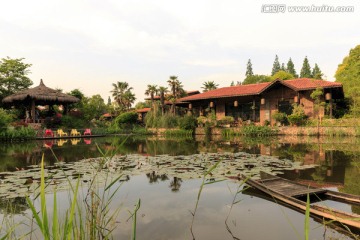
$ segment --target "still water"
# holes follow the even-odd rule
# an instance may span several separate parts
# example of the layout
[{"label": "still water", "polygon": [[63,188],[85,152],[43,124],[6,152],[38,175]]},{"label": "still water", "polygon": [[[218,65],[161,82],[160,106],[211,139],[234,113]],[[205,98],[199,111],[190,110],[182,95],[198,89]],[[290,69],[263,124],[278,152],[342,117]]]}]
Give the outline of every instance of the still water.
[{"label": "still water", "polygon": [[[40,163],[43,153],[46,166],[51,166],[58,162],[69,163],[101,156],[100,149],[104,152],[113,150],[122,155],[137,154],[142,157],[163,155],[178,156],[190,156],[201,153],[235,153],[242,152],[259,155],[272,156],[303,165],[316,166],[308,169],[282,171],[285,178],[353,194],[360,194],[360,158],[359,139],[353,138],[310,138],[290,137],[253,139],[255,138],[209,139],[200,136],[195,139],[167,139],[152,137],[131,137],[120,136],[115,137],[63,140],[32,141],[21,143],[0,143],[0,173],[19,171]],[[268,200],[254,191],[248,190],[238,194],[236,198],[237,203],[230,207],[240,183],[234,180],[228,180],[204,186],[193,225],[193,232],[196,239],[304,239],[304,215]],[[132,223],[128,211],[133,211],[135,203],[141,198],[141,206],[138,213],[137,232],[137,239],[192,239],[190,228],[192,217],[191,213],[194,209],[202,179],[184,179],[168,174],[159,174],[145,171],[130,176],[123,182],[112,203],[112,208],[117,209],[120,205],[120,213],[113,235],[114,239],[129,239],[132,231]],[[353,239],[347,234],[343,234],[310,218],[310,239]],[[23,198],[13,200],[13,221],[22,222],[30,212]],[[360,207],[343,204],[327,203],[332,207],[360,214]],[[66,209],[67,191],[58,192],[61,205],[59,209]],[[0,199],[1,218],[10,211],[5,199]],[[26,233],[26,226],[19,226],[19,232]],[[53,194],[48,194],[50,203]]]}]

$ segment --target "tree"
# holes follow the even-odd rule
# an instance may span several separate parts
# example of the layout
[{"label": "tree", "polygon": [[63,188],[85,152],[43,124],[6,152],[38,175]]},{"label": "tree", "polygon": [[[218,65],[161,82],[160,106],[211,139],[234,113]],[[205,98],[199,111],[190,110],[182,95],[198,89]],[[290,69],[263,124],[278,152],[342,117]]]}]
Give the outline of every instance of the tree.
[{"label": "tree", "polygon": [[344,58],[342,63],[338,65],[338,68],[335,74],[336,82],[339,82],[343,84],[344,92],[346,97],[350,99],[351,105],[350,110],[352,115],[356,116],[360,116],[360,45],[357,45],[355,48],[350,50],[349,55]]},{"label": "tree", "polygon": [[89,98],[87,97],[83,97],[81,101],[82,103],[82,109],[80,110],[83,114],[85,120],[90,121],[93,119],[98,118],[103,114],[105,113],[107,108],[103,98],[98,94],[96,95],[94,95]]},{"label": "tree", "polygon": [[270,76],[262,75],[258,75],[256,74],[252,76],[246,77],[242,83],[243,85],[250,84],[254,84],[258,83],[269,82],[271,81],[271,77]]},{"label": "tree", "polygon": [[79,99],[80,100],[82,100],[85,96],[83,92],[80,92],[82,91],[78,89],[74,89],[68,93],[67,94],[71,95]]},{"label": "tree", "polygon": [[287,66],[286,71],[291,74],[296,78],[298,78],[298,76],[295,69],[294,64],[292,61],[292,59],[290,58],[287,63]]},{"label": "tree", "polygon": [[82,108],[83,101],[81,100],[85,98],[85,96],[83,92],[80,92],[82,91],[78,89],[74,89],[68,93],[67,94],[71,95],[79,99],[80,101],[76,103],[71,104],[69,107],[72,108],[78,108],[78,109]]},{"label": "tree", "polygon": [[165,112],[165,95],[168,91],[167,87],[160,86],[159,88],[160,98],[160,103],[162,111],[162,114],[166,113]]},{"label": "tree", "polygon": [[324,94],[323,88],[321,87],[317,87],[310,95],[310,96],[314,101],[314,113],[317,117],[318,121],[317,122],[317,127],[318,135],[320,134],[319,132],[319,128],[322,118],[322,117],[320,113],[324,106],[325,106],[325,102],[323,101],[322,97]]},{"label": "tree", "polygon": [[171,91],[172,94],[168,96],[168,100],[172,103],[171,110],[171,111],[175,116],[175,104],[177,99],[181,97],[185,94],[185,90],[184,92],[183,87],[177,76],[170,76],[170,79],[167,81],[170,87]]},{"label": "tree", "polygon": [[203,92],[207,92],[208,91],[217,89],[218,85],[219,84],[217,84],[213,81],[208,81],[203,83],[203,87],[201,88],[203,88]]},{"label": "tree", "polygon": [[307,56],[306,56],[303,62],[303,63],[300,74],[300,78],[311,78],[313,77],[312,74],[311,68],[308,60]]},{"label": "tree", "polygon": [[322,80],[323,73],[322,72],[316,63],[315,64],[315,65],[312,71],[312,77],[316,79],[320,79]]},{"label": "tree", "polygon": [[124,93],[123,98],[124,105],[126,109],[126,110],[130,110],[131,107],[133,103],[134,103],[136,99],[135,94],[131,92],[131,89],[129,89]]},{"label": "tree", "polygon": [[145,95],[150,96],[152,105],[153,107],[154,101],[154,97],[156,93],[157,95],[158,91],[157,85],[147,85],[147,88],[145,92]]},{"label": "tree", "polygon": [[143,102],[139,102],[135,105],[135,109],[138,109],[149,108],[151,104],[147,101]]},{"label": "tree", "polygon": [[233,80],[230,85],[231,86],[235,86],[235,84]]},{"label": "tree", "polygon": [[271,81],[272,79],[273,81],[277,79],[284,80],[294,79],[294,76],[291,74],[285,71],[281,70],[280,70],[271,77]]},{"label": "tree", "polygon": [[118,82],[112,84],[113,88],[113,90],[111,90],[112,95],[117,104],[120,109],[120,111],[124,111],[128,109],[130,109],[132,103],[136,100],[135,96],[131,91],[133,88],[129,86],[127,82]]},{"label": "tree", "polygon": [[245,76],[247,77],[255,75],[253,73],[253,72],[251,60],[249,59],[247,63],[247,68]]},{"label": "tree", "polygon": [[33,65],[24,63],[23,62],[24,58],[14,59],[8,57],[0,59],[0,103],[3,98],[9,95],[13,94],[18,91],[29,88],[33,83],[27,76],[30,72],[29,68]]},{"label": "tree", "polygon": [[273,65],[273,66],[272,70],[271,75],[273,75],[279,71],[280,69],[281,71],[281,67],[279,61],[278,56],[276,55]]},{"label": "tree", "polygon": [[285,64],[283,62],[281,65],[281,71],[285,71],[286,72]]}]

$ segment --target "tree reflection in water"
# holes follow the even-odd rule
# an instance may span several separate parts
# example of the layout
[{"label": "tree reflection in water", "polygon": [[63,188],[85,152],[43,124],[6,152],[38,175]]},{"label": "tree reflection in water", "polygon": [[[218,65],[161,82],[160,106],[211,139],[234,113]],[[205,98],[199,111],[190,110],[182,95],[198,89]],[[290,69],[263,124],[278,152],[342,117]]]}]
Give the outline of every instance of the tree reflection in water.
[{"label": "tree reflection in water", "polygon": [[148,176],[149,182],[150,184],[157,183],[160,178],[161,181],[165,181],[169,179],[167,175],[165,174],[163,174],[159,175],[154,172],[156,171],[154,171],[150,173],[146,173],[147,178]]},{"label": "tree reflection in water", "polygon": [[169,186],[171,189],[171,191],[176,192],[178,192],[180,189],[182,181],[182,179],[177,177],[173,177],[173,180],[170,181],[170,186]]}]

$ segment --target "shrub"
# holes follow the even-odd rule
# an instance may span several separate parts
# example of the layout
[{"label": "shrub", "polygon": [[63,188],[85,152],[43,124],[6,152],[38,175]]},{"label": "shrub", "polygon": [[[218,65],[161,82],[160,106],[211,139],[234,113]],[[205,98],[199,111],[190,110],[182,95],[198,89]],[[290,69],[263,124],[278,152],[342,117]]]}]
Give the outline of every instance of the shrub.
[{"label": "shrub", "polygon": [[67,115],[63,115],[61,118],[61,125],[65,128],[69,128],[67,129],[73,128],[77,128],[75,129],[89,127],[89,122],[85,121],[81,118]]},{"label": "shrub", "polygon": [[0,130],[7,127],[13,119],[12,115],[10,114],[5,110],[1,108],[0,109]]},{"label": "shrub", "polygon": [[276,121],[282,124],[283,125],[287,123],[287,115],[285,113],[279,112],[275,112],[277,113],[272,114],[272,118]]},{"label": "shrub", "polygon": [[230,124],[234,122],[235,121],[233,117],[231,116],[226,116],[222,117],[219,121],[218,119],[218,124],[221,125]]},{"label": "shrub", "polygon": [[29,127],[23,127],[19,128],[13,128],[5,130],[0,132],[0,139],[3,140],[22,140],[31,139],[35,138],[37,133],[33,128]]},{"label": "shrub", "polygon": [[276,134],[276,130],[273,130],[271,127],[267,126],[262,126],[248,125],[250,126],[246,126],[242,127],[241,132],[242,135],[253,136],[267,136],[274,135]]},{"label": "shrub", "polygon": [[178,116],[173,115],[169,113],[167,113],[162,116],[155,121],[157,123],[154,125],[158,128],[174,128],[179,126],[179,121],[180,117]]},{"label": "shrub", "polygon": [[179,119],[179,125],[180,129],[187,130],[195,130],[196,126],[197,126],[195,117],[191,116],[185,116]]},{"label": "shrub", "polygon": [[291,115],[287,116],[287,118],[290,124],[298,126],[303,125],[305,124],[307,119],[307,115],[305,113],[304,109],[301,105],[295,104],[293,106],[293,110]]},{"label": "shrub", "polygon": [[120,126],[120,125],[125,124],[133,124],[137,123],[138,117],[137,113],[135,112],[127,112],[120,114],[115,120],[116,124]]},{"label": "shrub", "polygon": [[197,121],[198,126],[199,126],[203,127],[208,120],[205,116],[200,116],[196,119]]}]

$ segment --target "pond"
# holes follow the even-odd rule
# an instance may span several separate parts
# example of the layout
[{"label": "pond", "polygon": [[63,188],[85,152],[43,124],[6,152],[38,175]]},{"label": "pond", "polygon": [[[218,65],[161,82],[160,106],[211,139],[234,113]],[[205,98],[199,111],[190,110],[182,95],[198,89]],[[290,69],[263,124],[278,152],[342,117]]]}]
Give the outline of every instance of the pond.
[{"label": "pond", "polygon": [[[352,194],[360,194],[360,158],[359,139],[349,138],[278,137],[274,138],[233,138],[223,139],[219,137],[210,139],[200,136],[193,139],[168,139],[156,137],[118,136],[112,137],[59,140],[33,141],[18,143],[0,143],[0,218],[10,226],[19,223],[16,228],[17,236],[28,233],[31,225],[31,212],[24,196],[34,196],[38,188],[40,176],[39,165],[44,154],[46,177],[52,176],[45,195],[49,203],[49,210],[53,208],[53,186],[57,185],[57,201],[61,219],[70,205],[68,180],[63,177],[61,168],[71,177],[71,181],[75,186],[80,175],[82,190],[79,192],[85,195],[93,176],[92,169],[96,169],[103,154],[110,156],[116,153],[106,164],[106,175],[102,169],[96,172],[103,181],[110,174],[116,181],[112,187],[114,196],[109,207],[110,211],[120,211],[111,236],[115,239],[131,239],[133,225],[129,212],[134,212],[134,206],[140,199],[141,204],[137,214],[136,233],[137,239],[192,239],[191,224],[195,239],[304,239],[304,214],[275,203],[257,192],[246,188],[236,179],[240,173],[256,173],[264,169],[270,169],[286,178],[304,183]],[[310,217],[310,239],[354,239],[351,234],[342,232],[320,223]],[[325,204],[342,210],[360,214],[360,207],[330,202]],[[204,178],[205,183],[199,196],[205,170],[216,164],[221,161],[215,170]],[[4,235],[6,227],[2,227],[0,234]],[[34,235],[41,239],[39,232],[34,231]],[[35,199],[35,206],[39,208],[39,200]],[[193,214],[197,204],[196,215]]]}]

